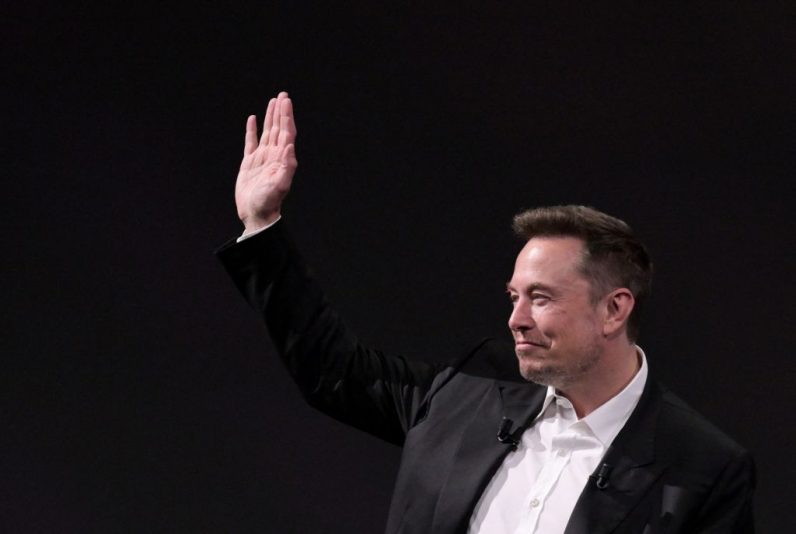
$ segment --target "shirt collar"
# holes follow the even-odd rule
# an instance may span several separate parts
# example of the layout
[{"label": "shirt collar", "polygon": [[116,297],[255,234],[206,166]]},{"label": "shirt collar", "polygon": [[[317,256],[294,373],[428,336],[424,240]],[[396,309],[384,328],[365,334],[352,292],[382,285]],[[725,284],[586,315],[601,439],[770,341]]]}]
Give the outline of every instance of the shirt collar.
[{"label": "shirt collar", "polygon": [[[624,425],[637,404],[640,398],[647,380],[648,368],[645,354],[641,347],[635,345],[636,350],[641,362],[640,368],[630,382],[616,395],[580,420],[586,424],[594,435],[598,439],[607,447],[613,440]],[[550,405],[558,398],[565,398],[556,392],[554,387],[548,385],[542,407],[537,418],[543,416]]]},{"label": "shirt collar", "polygon": [[642,349],[636,345],[637,352],[641,362],[640,368],[636,374],[623,390],[582,419],[589,427],[597,438],[607,447],[617,435],[638,403],[646,383],[648,372],[646,357]]}]

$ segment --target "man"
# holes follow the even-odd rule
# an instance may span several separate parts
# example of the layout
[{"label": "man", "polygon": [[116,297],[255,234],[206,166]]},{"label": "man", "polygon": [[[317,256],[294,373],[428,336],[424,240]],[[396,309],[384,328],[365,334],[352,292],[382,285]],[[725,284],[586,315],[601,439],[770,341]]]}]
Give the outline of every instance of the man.
[{"label": "man", "polygon": [[567,206],[530,210],[515,217],[515,230],[525,241],[507,288],[513,307],[509,320],[520,377],[503,369],[506,357],[499,344],[488,339],[450,365],[436,366],[384,354],[360,345],[332,310],[287,237],[279,213],[297,167],[292,103],[285,92],[269,102],[260,141],[254,117],[248,118],[243,159],[236,187],[236,203],[245,234],[217,252],[240,290],[265,319],[276,346],[309,403],[334,417],[404,447],[387,526],[387,533],[631,533],[754,532],[751,503],[755,472],[749,454],[648,376],[646,356],[636,344],[639,308],[649,290],[652,266],[645,249],[624,222],[587,207]]}]

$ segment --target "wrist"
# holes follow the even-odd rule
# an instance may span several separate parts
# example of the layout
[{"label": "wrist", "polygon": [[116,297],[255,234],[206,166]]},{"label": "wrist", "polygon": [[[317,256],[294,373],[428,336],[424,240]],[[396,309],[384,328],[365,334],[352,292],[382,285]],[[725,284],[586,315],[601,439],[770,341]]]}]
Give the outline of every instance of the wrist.
[{"label": "wrist", "polygon": [[250,234],[256,232],[274,224],[275,222],[279,220],[281,216],[279,212],[276,212],[266,215],[243,217],[240,219],[244,226],[244,235]]}]

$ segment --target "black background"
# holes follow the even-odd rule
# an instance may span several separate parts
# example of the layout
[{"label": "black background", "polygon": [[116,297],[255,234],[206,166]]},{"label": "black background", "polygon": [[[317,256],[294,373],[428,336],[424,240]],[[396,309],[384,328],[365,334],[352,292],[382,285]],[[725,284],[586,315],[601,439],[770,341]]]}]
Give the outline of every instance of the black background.
[{"label": "black background", "polygon": [[400,450],[326,419],[305,406],[274,356],[264,328],[229,283],[211,250],[241,232],[232,197],[247,113],[262,115],[269,96],[288,89],[297,109],[299,169],[284,219],[343,315],[365,341],[386,350],[435,359],[454,355],[485,335],[507,335],[508,304],[503,289],[519,246],[509,230],[511,216],[522,208],[555,203],[587,203],[625,219],[644,237],[656,261],[655,292],[640,340],[658,377],[753,452],[758,464],[757,516],[759,532],[794,532],[793,389],[793,223],[795,26],[792,3],[610,4],[499,2],[442,9],[428,2],[405,5],[243,2],[223,7],[218,3],[70,6],[35,1],[3,9],[2,52],[7,94],[3,101],[4,247],[0,478],[0,527],[7,532],[380,532],[384,522]]}]

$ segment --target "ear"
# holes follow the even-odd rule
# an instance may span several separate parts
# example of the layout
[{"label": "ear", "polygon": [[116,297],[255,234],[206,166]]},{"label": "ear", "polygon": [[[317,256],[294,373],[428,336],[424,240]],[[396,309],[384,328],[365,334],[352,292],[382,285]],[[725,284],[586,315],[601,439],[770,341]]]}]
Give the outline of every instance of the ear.
[{"label": "ear", "polygon": [[613,337],[624,330],[628,319],[635,305],[635,300],[631,291],[626,288],[619,288],[605,296],[605,315],[603,325],[603,334],[607,337]]}]

